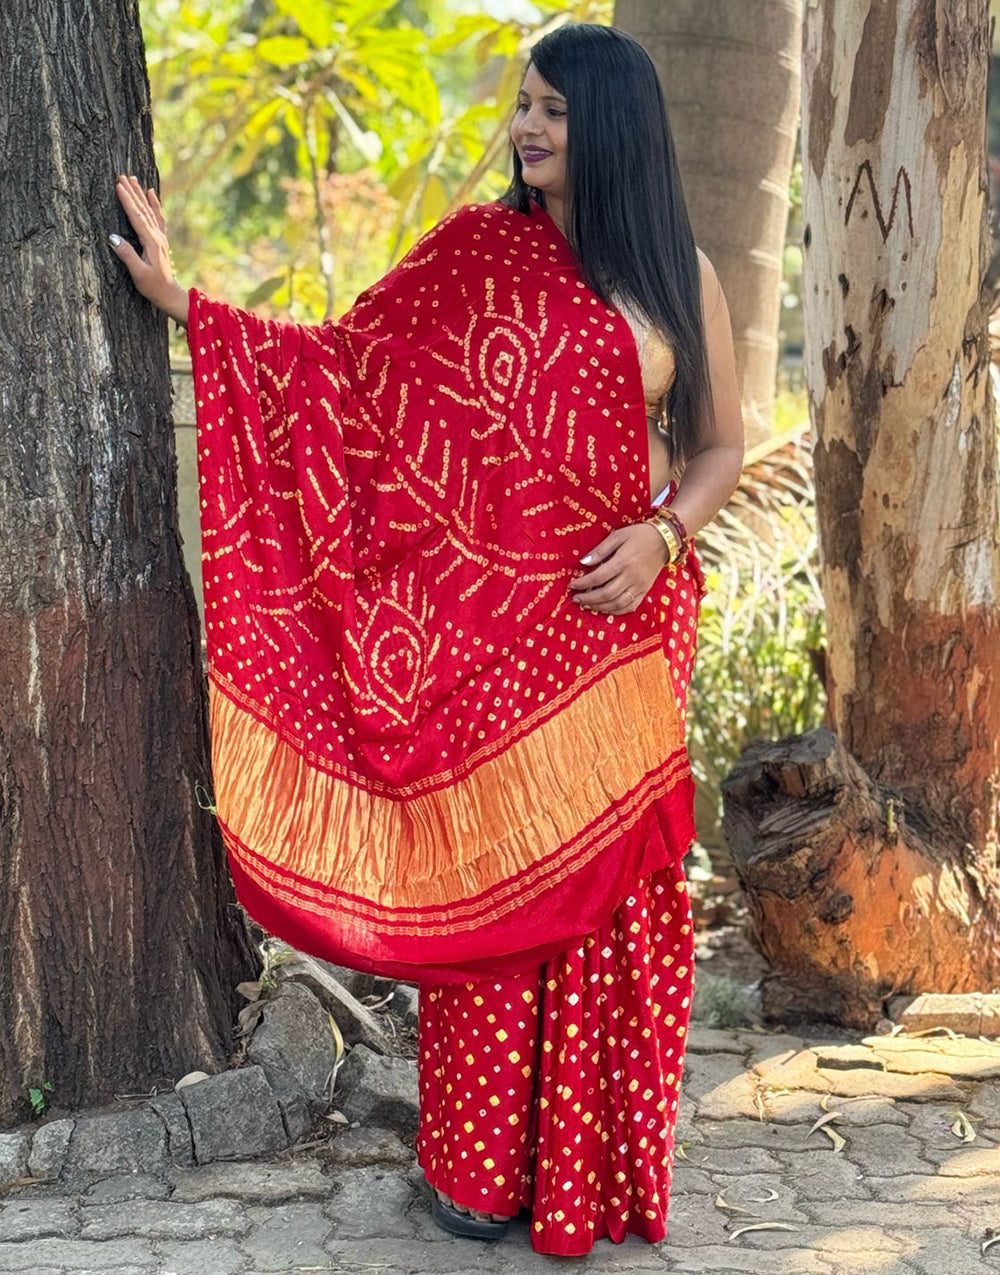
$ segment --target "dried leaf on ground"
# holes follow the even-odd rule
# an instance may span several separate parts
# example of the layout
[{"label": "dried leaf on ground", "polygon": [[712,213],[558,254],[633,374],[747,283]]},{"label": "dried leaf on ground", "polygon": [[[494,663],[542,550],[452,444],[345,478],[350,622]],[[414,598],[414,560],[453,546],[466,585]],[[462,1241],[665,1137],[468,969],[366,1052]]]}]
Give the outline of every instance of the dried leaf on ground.
[{"label": "dried leaf on ground", "polygon": [[723,1194],[720,1193],[715,1200],[715,1206],[720,1209],[735,1213],[742,1213],[751,1216],[758,1216],[750,1210],[728,1203],[724,1198]]},{"label": "dried leaf on ground", "polygon": [[750,1231],[771,1230],[796,1231],[800,1228],[790,1224],[779,1222],[761,1222],[742,1226],[727,1236],[727,1242],[735,1239],[742,1234]]},{"label": "dried leaf on ground", "polygon": [[[816,1120],[809,1130],[807,1137],[830,1122],[836,1119],[842,1118],[843,1113],[835,1110],[824,1115]],[[824,1099],[828,1096],[824,1094]]]}]

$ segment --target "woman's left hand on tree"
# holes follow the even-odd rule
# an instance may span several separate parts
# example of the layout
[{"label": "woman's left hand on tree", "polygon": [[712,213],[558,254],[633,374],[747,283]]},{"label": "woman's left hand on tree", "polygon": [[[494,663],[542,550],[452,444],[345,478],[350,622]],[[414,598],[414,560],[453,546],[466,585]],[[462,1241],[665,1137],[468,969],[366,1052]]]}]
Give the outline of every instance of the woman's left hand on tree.
[{"label": "woman's left hand on tree", "polygon": [[637,609],[668,558],[667,546],[656,528],[644,521],[612,531],[581,559],[587,570],[570,581],[570,595],[574,602],[587,609],[606,614],[625,614]]}]

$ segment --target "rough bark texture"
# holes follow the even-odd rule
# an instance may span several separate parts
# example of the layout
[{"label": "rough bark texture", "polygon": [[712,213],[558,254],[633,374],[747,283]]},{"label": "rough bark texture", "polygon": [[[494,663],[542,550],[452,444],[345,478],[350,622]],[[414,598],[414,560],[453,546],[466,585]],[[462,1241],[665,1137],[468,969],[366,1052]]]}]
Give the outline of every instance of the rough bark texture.
[{"label": "rough bark texture", "polygon": [[254,968],[242,915],[235,905],[214,820],[197,806],[196,783],[210,789],[206,715],[197,617],[176,528],[176,488],[164,320],[139,298],[106,241],[110,230],[126,231],[113,190],[115,175],[126,170],[155,186],[149,101],[137,7],[132,0],[6,0],[0,8],[0,169],[5,174],[0,239],[0,538],[0,815],[0,1124],[25,1116],[28,1088],[50,1082],[49,1102],[68,1108],[225,1062],[238,1001],[232,988]]},{"label": "rough bark texture", "polygon": [[809,0],[806,17],[803,116],[806,367],[815,437],[815,475],[829,650],[827,669],[832,721],[842,746],[803,779],[779,747],[750,752],[728,791],[728,824],[762,941],[800,1002],[826,1010],[816,979],[824,979],[831,1012],[857,1024],[882,992],[993,990],[1000,984],[998,825],[1000,778],[1000,527],[997,433],[989,371],[983,282],[988,262],[984,125],[989,37],[986,0]]},{"label": "rough bark texture", "polygon": [[[925,823],[925,811],[904,805],[899,794],[874,783],[827,728],[780,742],[759,741],[750,746],[724,784],[725,834],[748,902],[754,943],[773,965],[762,986],[764,1016],[786,1024],[822,1018],[869,1030],[885,1012],[884,1002],[897,992],[1000,990],[1000,926],[994,881],[980,875],[975,859],[946,853],[941,827]],[[976,935],[974,954],[970,949],[970,935]]]},{"label": "rough bark texture", "polygon": [[771,433],[777,364],[783,252],[789,205],[789,185],[799,113],[802,0],[616,0],[614,25],[638,37],[650,54],[660,75],[695,237],[719,273],[731,315],[748,440],[757,444]]}]

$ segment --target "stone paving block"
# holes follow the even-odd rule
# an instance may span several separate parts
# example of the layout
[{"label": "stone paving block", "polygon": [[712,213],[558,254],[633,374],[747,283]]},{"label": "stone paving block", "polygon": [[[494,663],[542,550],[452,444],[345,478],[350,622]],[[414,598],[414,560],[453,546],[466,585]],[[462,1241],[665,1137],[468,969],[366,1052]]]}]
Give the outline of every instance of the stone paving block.
[{"label": "stone paving block", "polygon": [[325,1216],[334,1224],[333,1239],[404,1238],[413,1235],[414,1226],[407,1212],[414,1199],[415,1189],[400,1173],[387,1168],[370,1167],[351,1170],[340,1175],[334,1184],[334,1190],[323,1206]]},{"label": "stone paving block", "polygon": [[[741,1237],[731,1245],[700,1246],[686,1251],[671,1246],[669,1239],[663,1249],[665,1269],[678,1275],[725,1275],[729,1272],[735,1272],[739,1275],[833,1275],[831,1266],[810,1249],[789,1247],[777,1252],[757,1251],[750,1255],[740,1250]],[[876,1275],[890,1275],[881,1266]]]},{"label": "stone paving block", "polygon": [[955,1208],[944,1202],[893,1202],[876,1200],[835,1200],[803,1201],[800,1207],[811,1222],[830,1227],[861,1225],[871,1225],[896,1234],[916,1229],[954,1225],[956,1220]]},{"label": "stone paving block", "polygon": [[416,1063],[411,1060],[382,1056],[360,1044],[352,1049],[339,1072],[334,1102],[349,1120],[391,1128],[406,1137],[414,1137],[418,1126],[419,1113]]},{"label": "stone paving block", "polygon": [[[705,1201],[705,1207],[715,1209],[720,1217],[730,1222],[730,1230],[742,1221],[748,1222],[761,1221],[806,1222],[810,1220],[797,1197],[796,1184],[787,1174],[783,1177],[777,1173],[750,1173],[736,1177],[715,1176],[715,1194],[712,1199]],[[715,1199],[720,1196],[728,1204],[749,1210],[753,1216],[728,1211],[715,1204]]]},{"label": "stone paving block", "polygon": [[923,1155],[924,1143],[909,1134],[908,1130],[897,1125],[874,1125],[849,1131],[842,1129],[837,1130],[848,1140],[842,1153],[845,1158],[857,1166],[867,1175],[892,1176],[911,1173],[918,1174],[932,1171],[928,1162]]},{"label": "stone paving block", "polygon": [[101,1179],[89,1186],[83,1193],[84,1202],[88,1204],[116,1204],[138,1199],[165,1199],[169,1193],[169,1187],[166,1181],[151,1174],[118,1174],[108,1178]]},{"label": "stone paving block", "polygon": [[693,1167],[698,1168],[708,1173],[738,1174],[783,1172],[785,1166],[771,1151],[755,1146],[736,1148],[724,1148],[710,1145],[706,1145],[688,1153],[688,1157]]},{"label": "stone paving block", "polygon": [[688,1054],[702,1054],[727,1053],[741,1056],[748,1055],[749,1047],[745,1040],[734,1031],[697,1025],[691,1025],[688,1032],[686,1049]]},{"label": "stone paving block", "polygon": [[[841,1110],[855,1124],[894,1123],[904,1124],[906,1120],[898,1120],[891,1113],[896,1100],[891,1098],[867,1097],[846,1099],[843,1095],[832,1095],[804,1090],[781,1093],[771,1090],[765,1090],[764,1103],[767,1120],[782,1124],[806,1124],[807,1129],[827,1110]],[[821,1105],[825,1097],[826,1109]]]},{"label": "stone paving block", "polygon": [[798,1036],[784,1033],[752,1032],[743,1030],[735,1033],[736,1038],[746,1054],[749,1062],[754,1064],[777,1055],[785,1055],[797,1053],[805,1048],[805,1041]]},{"label": "stone paving block", "polygon": [[156,1275],[240,1275],[246,1264],[246,1257],[233,1243],[222,1240],[214,1239],[206,1241],[163,1242],[156,1245],[159,1262]]},{"label": "stone paving block", "polygon": [[996,1175],[997,1200],[1000,1201],[1000,1147],[978,1147],[974,1144],[958,1144],[955,1150],[931,1146],[925,1147],[925,1158],[937,1166],[937,1173],[942,1176],[971,1177],[987,1175]]},{"label": "stone paving block", "polygon": [[4,1186],[28,1175],[28,1157],[31,1141],[30,1135],[25,1131],[19,1130],[0,1134],[0,1186]]},{"label": "stone paving block", "polygon": [[344,1128],[324,1147],[324,1155],[332,1165],[351,1166],[364,1166],[374,1164],[410,1165],[415,1159],[415,1151],[412,1145],[406,1145],[394,1131],[377,1127],[360,1126],[356,1128]]},{"label": "stone paving block", "polygon": [[[901,1103],[897,1104],[897,1110],[906,1118],[908,1132],[928,1147],[955,1150],[965,1149],[971,1144],[966,1144],[951,1131],[959,1108],[950,1106],[925,1103]],[[978,1136],[974,1145],[994,1145],[997,1139],[989,1135],[984,1121],[969,1110],[963,1109]]]},{"label": "stone paving block", "polygon": [[862,1170],[844,1158],[843,1154],[834,1151],[831,1144],[830,1149],[795,1152],[780,1151],[775,1153],[786,1167],[800,1199],[870,1199],[872,1195]]},{"label": "stone paving block", "polygon": [[[693,1155],[694,1160],[714,1153],[716,1149],[728,1149],[758,1147],[766,1151],[819,1149],[830,1143],[820,1131],[807,1137],[812,1121],[793,1124],[778,1124],[768,1120],[733,1119],[720,1121],[698,1120],[698,1126],[703,1144]],[[841,1128],[841,1124],[835,1121],[835,1127]],[[817,1110],[817,1117],[823,1113]]]},{"label": "stone paving block", "polygon": [[130,1267],[136,1267],[148,1271],[155,1266],[154,1254],[148,1243],[138,1239],[130,1239],[105,1243],[59,1238],[43,1238],[29,1244],[13,1243],[0,1243],[0,1272],[29,1272],[33,1275],[40,1269],[49,1268],[70,1272],[75,1275],[84,1270],[119,1272]]},{"label": "stone paving block", "polygon": [[272,1086],[276,1076],[290,1077],[313,1099],[320,1099],[326,1091],[328,1079],[335,1062],[337,1048],[327,1012],[308,988],[300,983],[286,980],[281,983],[276,998],[262,1002],[262,1016],[249,1042],[247,1056],[250,1062],[261,1066]]},{"label": "stone paving block", "polygon": [[[905,1239],[884,1232],[878,1226],[839,1226],[823,1227],[810,1224],[796,1224],[796,1231],[760,1231],[743,1233],[733,1245],[747,1249],[772,1251],[787,1248],[807,1248],[819,1253],[854,1254],[867,1256],[876,1253],[903,1254],[907,1247]],[[756,1270],[752,1259],[747,1257],[747,1271]],[[879,1269],[879,1262],[871,1262],[869,1269],[874,1272]],[[736,1220],[731,1229],[737,1229],[744,1223]]]},{"label": "stone paving block", "polygon": [[147,1102],[147,1109],[153,1112],[165,1125],[167,1136],[167,1155],[171,1163],[181,1165],[190,1165],[194,1163],[193,1138],[191,1127],[184,1104],[177,1091],[156,1095]]},{"label": "stone paving block", "polygon": [[877,1071],[869,1068],[838,1070],[819,1068],[821,1076],[829,1081],[831,1094],[847,1096],[864,1096],[873,1095],[920,1101],[945,1101],[961,1103],[969,1091],[949,1077],[933,1073],[913,1075],[896,1072]]},{"label": "stone paving block", "polygon": [[[964,1048],[965,1044],[982,1048],[982,1042],[957,1041],[950,1050],[911,1047],[906,1049],[891,1047],[883,1049],[876,1046],[871,1049],[855,1046],[842,1046],[834,1050],[826,1050],[819,1053],[821,1068],[826,1060],[846,1059],[849,1052],[860,1050],[871,1059],[880,1061],[887,1071],[908,1074],[928,1073],[950,1076],[957,1079],[970,1079],[987,1080],[1000,1076],[1000,1047],[995,1047],[988,1052]],[[925,1042],[913,1042],[914,1047]]]},{"label": "stone paving block", "polygon": [[989,1023],[1000,1009],[1000,996],[988,996],[981,993],[958,993],[954,994],[924,993],[916,996],[910,1004],[901,1010],[896,1020],[912,1032],[932,1027],[947,1027],[953,1031],[971,1036],[978,1036],[982,1030],[984,1013]]},{"label": "stone paving block", "polygon": [[303,1087],[291,1077],[273,1069],[269,1077],[270,1087],[278,1103],[289,1144],[311,1139],[324,1104],[311,1097]]},{"label": "stone paving block", "polygon": [[43,1178],[57,1178],[62,1169],[74,1126],[74,1121],[70,1119],[60,1119],[40,1126],[35,1132],[32,1140],[28,1166],[31,1176]]},{"label": "stone paving block", "polygon": [[692,1098],[681,1092],[678,1099],[678,1106],[675,1123],[675,1140],[677,1144],[698,1145],[703,1139],[696,1125],[697,1105]]},{"label": "stone paving block", "polygon": [[74,1200],[66,1198],[54,1197],[47,1199],[25,1200],[9,1199],[0,1209],[0,1242],[32,1240],[47,1236],[73,1236],[79,1232],[80,1226],[75,1210]]},{"label": "stone paving block", "polygon": [[713,1206],[713,1195],[677,1195],[669,1201],[667,1221],[667,1245],[688,1247],[725,1243],[727,1214]]},{"label": "stone paving block", "polygon": [[283,1150],[287,1144],[287,1138],[276,1098],[267,1083],[263,1070],[257,1065],[220,1073],[179,1090],[191,1124],[196,1158],[201,1163],[222,1159],[236,1159]]},{"label": "stone paving block", "polygon": [[[240,1243],[240,1247],[248,1256],[252,1268],[260,1272],[285,1271],[313,1267],[323,1270],[329,1265],[329,1253],[321,1246],[334,1227],[317,1203],[302,1203],[271,1206],[250,1206],[247,1212],[253,1227]],[[370,1266],[374,1259],[364,1257],[363,1262]]]},{"label": "stone paving block", "polygon": [[907,1254],[908,1269],[922,1275],[940,1275],[945,1272],[949,1275],[985,1275],[998,1269],[997,1246],[989,1250],[985,1256],[981,1255],[979,1241],[962,1235],[952,1228],[928,1231],[922,1231],[917,1235],[912,1252]]},{"label": "stone paving block", "polygon": [[[419,1275],[465,1275],[479,1272],[511,1274],[521,1268],[513,1263],[530,1259],[530,1252],[526,1255],[523,1246],[505,1240],[498,1244],[455,1237],[444,1243],[403,1239],[333,1240],[327,1243],[325,1260],[333,1262],[334,1269],[348,1274],[357,1271],[370,1271],[375,1275],[382,1275],[383,1267]],[[548,1269],[560,1264],[549,1258]],[[261,1271],[288,1268],[262,1267]]]},{"label": "stone paving block", "polygon": [[112,1173],[136,1171],[155,1171],[167,1164],[167,1133],[164,1123],[150,1110],[134,1109],[78,1118],[67,1151],[63,1169],[65,1175],[80,1173]]},{"label": "stone paving block", "polygon": [[219,1162],[187,1170],[176,1170],[173,1175],[172,1202],[197,1203],[210,1199],[227,1197],[239,1199],[248,1204],[278,1203],[300,1199],[324,1199],[331,1195],[334,1185],[315,1162],[303,1160],[275,1164],[259,1163]]},{"label": "stone paving block", "polygon": [[[150,1266],[137,1267],[132,1265],[124,1267],[114,1267],[114,1275],[154,1275],[159,1275],[158,1268]],[[96,1268],[84,1268],[74,1267],[68,1275],[107,1275],[107,1267],[98,1272]],[[31,1267],[31,1275],[67,1275],[64,1270],[53,1268],[39,1268]]]},{"label": "stone paving block", "polygon": [[132,1236],[144,1239],[201,1239],[216,1235],[239,1236],[248,1229],[249,1223],[242,1205],[233,1200],[211,1200],[196,1204],[186,1204],[169,1201],[132,1201],[127,1209],[106,1205],[83,1205],[80,1211],[83,1239],[104,1240]]},{"label": "stone paving block", "polygon": [[718,1054],[689,1056],[682,1077],[682,1094],[696,1102],[699,1114],[710,1119],[757,1116],[759,1110],[754,1098],[757,1088],[751,1073],[744,1068],[738,1056]]},{"label": "stone paving block", "polygon": [[719,1188],[704,1170],[693,1167],[686,1161],[675,1161],[671,1185],[671,1196],[688,1195],[700,1195],[716,1193]]},{"label": "stone paving block", "polygon": [[948,1202],[971,1205],[990,1204],[996,1205],[998,1198],[998,1186],[996,1176],[921,1176],[911,1174],[895,1177],[871,1175],[866,1178],[866,1185],[875,1199],[904,1203]]}]

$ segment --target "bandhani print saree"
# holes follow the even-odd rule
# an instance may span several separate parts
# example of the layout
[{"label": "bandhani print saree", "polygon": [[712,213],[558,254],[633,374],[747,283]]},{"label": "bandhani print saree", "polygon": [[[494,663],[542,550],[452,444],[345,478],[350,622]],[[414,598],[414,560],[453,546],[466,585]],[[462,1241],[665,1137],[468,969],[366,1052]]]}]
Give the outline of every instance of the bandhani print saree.
[{"label": "bandhani print saree", "polygon": [[439,986],[530,973],[609,924],[638,881],[678,863],[693,839],[693,786],[684,737],[685,703],[702,581],[696,556],[658,578],[637,611],[619,617],[592,613],[573,603],[568,586],[580,557],[610,530],[650,512],[645,410],[635,342],[625,319],[586,287],[564,238],[541,207],[526,215],[495,201],[450,213],[340,319],[309,326],[261,318],[190,290],[189,338],[195,386],[215,801],[238,896],[255,920],[299,949],[358,968]]}]

